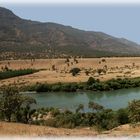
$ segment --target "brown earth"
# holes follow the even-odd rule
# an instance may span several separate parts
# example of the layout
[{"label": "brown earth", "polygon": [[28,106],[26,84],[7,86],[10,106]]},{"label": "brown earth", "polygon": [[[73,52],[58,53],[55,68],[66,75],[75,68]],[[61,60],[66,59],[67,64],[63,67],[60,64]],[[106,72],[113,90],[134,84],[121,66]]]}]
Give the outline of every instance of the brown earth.
[{"label": "brown earth", "polygon": [[[30,84],[34,84],[37,82],[57,83],[60,82],[83,82],[87,81],[90,76],[97,78],[101,80],[107,80],[113,78],[121,78],[130,77],[128,78],[135,77],[140,77],[140,57],[113,57],[111,58],[85,58],[77,59],[78,61],[77,65],[72,58],[69,63],[70,64],[65,63],[66,59],[36,59],[35,61],[27,60],[14,60],[0,61],[0,69],[6,65],[11,69],[24,69],[28,68],[41,69],[39,72],[32,74],[29,75],[16,77],[3,80],[0,81],[0,86],[5,85],[11,84],[15,83],[19,85]],[[77,67],[81,69],[81,70],[80,74],[74,77],[69,72],[73,67]],[[101,73],[100,76],[97,72],[97,69],[102,69],[105,65],[107,66],[107,70],[106,74]],[[85,75],[85,71],[89,71],[89,75]],[[53,65],[55,66],[55,70],[51,70]],[[105,59],[105,62],[102,62],[103,59]]]}]

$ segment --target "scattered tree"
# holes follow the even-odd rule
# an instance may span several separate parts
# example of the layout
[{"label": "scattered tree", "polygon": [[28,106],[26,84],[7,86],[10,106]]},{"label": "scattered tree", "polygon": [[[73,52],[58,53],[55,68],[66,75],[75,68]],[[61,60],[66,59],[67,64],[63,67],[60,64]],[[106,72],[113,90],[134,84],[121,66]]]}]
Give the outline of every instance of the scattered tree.
[{"label": "scattered tree", "polygon": [[71,72],[73,76],[79,75],[78,74],[81,70],[78,68],[73,68],[70,70],[70,74]]}]

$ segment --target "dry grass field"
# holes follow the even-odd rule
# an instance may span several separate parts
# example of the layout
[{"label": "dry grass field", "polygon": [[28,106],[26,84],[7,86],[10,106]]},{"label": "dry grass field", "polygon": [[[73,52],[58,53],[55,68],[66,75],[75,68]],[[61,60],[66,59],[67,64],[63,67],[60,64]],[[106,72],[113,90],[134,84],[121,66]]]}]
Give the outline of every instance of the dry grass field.
[{"label": "dry grass field", "polygon": [[88,128],[80,128],[70,129],[60,128],[56,128],[44,126],[40,126],[24,124],[16,123],[12,123],[0,122],[0,136],[11,136],[9,135],[16,136],[95,136],[99,133],[98,132],[92,129],[92,130]]},{"label": "dry grass field", "polygon": [[132,126],[128,124],[124,125],[122,125],[111,130],[107,131],[100,131],[100,132],[93,128],[76,128],[72,129],[60,128],[56,128],[44,126],[29,125],[27,124],[14,123],[0,122],[0,136],[32,136],[36,137],[37,136],[93,136],[93,137],[97,136],[101,137],[108,136],[114,137],[115,136],[140,136],[140,125],[138,125]]},{"label": "dry grass field", "polygon": [[[83,82],[87,81],[90,76],[97,78],[101,80],[107,80],[113,78],[123,78],[130,77],[128,78],[135,77],[140,77],[140,57],[113,57],[111,58],[82,58],[74,60],[73,58],[69,59],[69,62],[66,62],[66,59],[46,59],[26,60],[12,60],[0,61],[0,69],[1,69],[6,66],[10,69],[25,69],[27,68],[40,69],[40,71],[36,73],[24,76],[21,76],[7,79],[3,80],[0,81],[0,86],[5,85],[12,84],[14,83],[20,85],[35,84],[33,83],[40,82],[54,83],[63,82]],[[72,76],[72,74],[68,72],[73,68],[74,68],[77,67],[81,69],[81,72],[76,76]],[[98,69],[105,69],[105,73],[98,73]],[[88,74],[86,73],[88,70]]]}]

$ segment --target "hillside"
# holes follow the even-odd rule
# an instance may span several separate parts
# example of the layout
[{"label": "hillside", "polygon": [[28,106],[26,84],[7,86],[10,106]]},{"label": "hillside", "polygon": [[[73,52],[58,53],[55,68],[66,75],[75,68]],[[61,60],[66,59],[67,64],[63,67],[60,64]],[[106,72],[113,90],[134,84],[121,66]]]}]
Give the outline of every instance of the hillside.
[{"label": "hillside", "polygon": [[29,58],[33,57],[38,58],[58,57],[75,56],[92,57],[109,56],[133,56],[140,55],[140,46],[137,44],[128,40],[121,38],[117,38],[106,34],[101,32],[86,31],[73,28],[74,27],[66,26],[54,23],[43,23],[35,21],[27,20],[21,18],[17,16],[11,11],[5,8],[0,7],[0,59],[6,59]]}]

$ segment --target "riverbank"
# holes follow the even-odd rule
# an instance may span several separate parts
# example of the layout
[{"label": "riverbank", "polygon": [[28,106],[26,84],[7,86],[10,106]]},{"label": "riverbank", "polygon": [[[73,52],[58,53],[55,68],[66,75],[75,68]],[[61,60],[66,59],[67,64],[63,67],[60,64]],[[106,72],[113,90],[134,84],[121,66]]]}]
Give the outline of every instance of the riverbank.
[{"label": "riverbank", "polygon": [[59,83],[53,84],[43,83],[38,83],[34,85],[30,86],[27,86],[23,88],[26,91],[46,92],[67,92],[88,91],[109,91],[121,89],[126,89],[131,88],[140,87],[140,78],[130,78],[120,79],[122,78],[113,79],[106,81],[100,81],[98,78],[97,80],[92,77],[90,77],[87,82],[81,83]]}]

